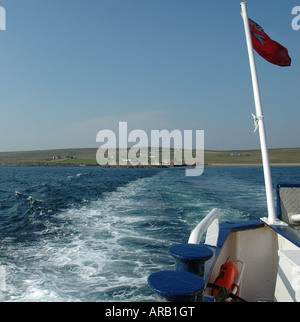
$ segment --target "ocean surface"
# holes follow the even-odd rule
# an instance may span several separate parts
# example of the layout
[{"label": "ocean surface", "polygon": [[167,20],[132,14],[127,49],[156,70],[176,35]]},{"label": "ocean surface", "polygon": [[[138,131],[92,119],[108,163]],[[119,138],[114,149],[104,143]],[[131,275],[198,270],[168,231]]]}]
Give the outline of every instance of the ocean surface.
[{"label": "ocean surface", "polygon": [[[219,208],[223,209],[221,221],[244,220],[257,219],[267,214],[263,174],[262,167],[211,167],[205,168],[203,175],[198,177],[185,177],[185,168],[161,169],[113,169],[97,167],[0,167],[0,301],[123,301],[153,301],[154,297],[147,284],[147,278],[151,273],[166,269],[174,269],[174,262],[167,250],[173,244],[187,242],[191,231],[212,208]],[[277,183],[300,183],[300,167],[273,167],[272,173],[274,188]]]}]

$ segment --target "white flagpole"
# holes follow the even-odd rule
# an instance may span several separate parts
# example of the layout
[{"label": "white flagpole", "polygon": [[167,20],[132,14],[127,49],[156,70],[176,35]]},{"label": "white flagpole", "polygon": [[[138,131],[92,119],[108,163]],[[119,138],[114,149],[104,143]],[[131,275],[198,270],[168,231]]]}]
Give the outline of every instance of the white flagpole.
[{"label": "white flagpole", "polygon": [[256,109],[256,115],[255,119],[258,125],[259,131],[262,158],[264,173],[266,192],[268,211],[268,221],[273,224],[276,220],[274,203],[272,189],[272,182],[270,166],[268,151],[267,147],[265,131],[263,117],[260,94],[257,75],[252,41],[249,23],[247,11],[246,2],[241,2],[242,15],[244,23],[247,45],[251,71],[253,88],[254,94],[254,98]]}]

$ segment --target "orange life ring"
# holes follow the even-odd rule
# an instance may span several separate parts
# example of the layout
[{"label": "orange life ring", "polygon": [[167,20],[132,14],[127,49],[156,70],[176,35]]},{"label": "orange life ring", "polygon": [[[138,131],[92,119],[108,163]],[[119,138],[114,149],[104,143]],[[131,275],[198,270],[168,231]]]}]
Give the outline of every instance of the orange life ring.
[{"label": "orange life ring", "polygon": [[[218,287],[223,287],[227,288],[231,293],[236,285],[237,286],[235,282],[237,280],[238,276],[238,268],[237,266],[234,262],[230,261],[225,263],[221,266],[219,274],[214,283],[214,284],[220,286]],[[218,290],[213,290],[212,295],[215,296],[220,292]]]}]

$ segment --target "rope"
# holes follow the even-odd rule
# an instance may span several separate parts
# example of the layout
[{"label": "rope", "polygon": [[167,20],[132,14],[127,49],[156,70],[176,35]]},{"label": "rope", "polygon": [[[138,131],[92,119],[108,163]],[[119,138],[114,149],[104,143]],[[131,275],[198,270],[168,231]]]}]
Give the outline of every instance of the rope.
[{"label": "rope", "polygon": [[214,283],[209,283],[208,282],[207,287],[214,289],[215,289],[219,292],[217,296],[216,294],[215,300],[216,298],[216,302],[225,302],[226,299],[230,297],[231,298],[235,300],[235,302],[247,302],[247,301],[232,293],[226,288],[225,287],[221,287],[217,285]]},{"label": "rope", "polygon": [[263,120],[263,116],[255,116],[253,113],[252,116],[254,120],[254,128],[255,126],[254,132],[256,132],[259,127],[259,121],[262,120]]}]

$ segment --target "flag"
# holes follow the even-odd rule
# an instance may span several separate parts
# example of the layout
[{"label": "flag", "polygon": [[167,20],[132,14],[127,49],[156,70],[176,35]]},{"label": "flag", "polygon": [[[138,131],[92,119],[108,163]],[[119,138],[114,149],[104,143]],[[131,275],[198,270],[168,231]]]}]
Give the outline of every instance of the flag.
[{"label": "flag", "polygon": [[249,23],[252,39],[253,47],[259,55],[271,63],[281,66],[291,66],[291,59],[288,54],[288,50],[284,47],[275,41],[270,38],[264,31],[262,27],[255,22],[249,18]]}]

